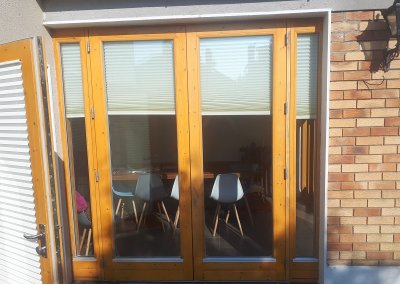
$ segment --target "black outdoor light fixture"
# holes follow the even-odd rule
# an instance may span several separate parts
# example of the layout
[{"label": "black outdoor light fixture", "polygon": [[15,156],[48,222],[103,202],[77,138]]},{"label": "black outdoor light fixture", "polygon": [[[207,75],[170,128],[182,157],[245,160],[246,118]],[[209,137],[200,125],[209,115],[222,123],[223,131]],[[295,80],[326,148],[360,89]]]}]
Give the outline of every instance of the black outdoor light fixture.
[{"label": "black outdoor light fixture", "polygon": [[390,31],[390,38],[396,38],[397,40],[396,46],[392,49],[387,48],[383,54],[383,60],[382,64],[384,72],[387,72],[389,69],[391,61],[399,55],[400,49],[400,0],[395,0],[392,6],[385,10],[381,11],[383,16],[387,23],[388,27]]}]

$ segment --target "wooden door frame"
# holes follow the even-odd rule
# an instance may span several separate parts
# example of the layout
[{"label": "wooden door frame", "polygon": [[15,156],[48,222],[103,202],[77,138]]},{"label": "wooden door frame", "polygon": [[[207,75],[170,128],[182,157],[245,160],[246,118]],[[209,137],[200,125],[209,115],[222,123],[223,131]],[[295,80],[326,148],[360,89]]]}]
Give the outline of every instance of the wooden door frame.
[{"label": "wooden door frame", "polygon": [[[285,182],[284,178],[285,158],[285,148],[283,143],[285,136],[285,127],[277,127],[281,121],[285,121],[284,106],[286,99],[286,69],[281,67],[286,65],[286,49],[285,45],[286,21],[274,22],[229,23],[208,25],[194,25],[189,27],[187,32],[189,104],[191,168],[192,202],[193,225],[194,263],[194,280],[237,280],[241,279],[252,280],[285,280],[285,265],[284,261],[285,253]],[[213,261],[211,257],[205,261],[204,218],[203,169],[203,155],[200,89],[199,42],[201,38],[229,37],[238,36],[256,36],[259,35],[273,35],[273,90],[272,105],[273,123],[272,145],[274,156],[272,168],[273,172],[273,222],[274,226],[273,235],[273,257],[262,260],[250,259],[242,262],[227,258],[225,262]],[[274,62],[280,62],[279,66]]]},{"label": "wooden door frame", "polygon": [[[293,20],[288,22],[288,32],[289,36],[288,53],[290,67],[288,70],[290,79],[288,92],[289,110],[289,114],[287,118],[288,124],[288,158],[289,169],[288,198],[289,206],[287,207],[288,215],[287,247],[286,247],[289,264],[289,269],[287,275],[287,280],[308,280],[317,281],[318,277],[319,261],[318,259],[319,253],[318,241],[315,244],[316,253],[314,258],[309,257],[296,259],[296,195],[297,191],[296,184],[296,151],[296,85],[297,63],[297,34],[319,34],[319,42],[317,90],[317,114],[316,121],[317,125],[315,139],[315,153],[320,153],[321,115],[321,93],[322,47],[323,42],[322,21],[318,20],[311,21],[309,20]],[[315,239],[319,240],[319,199],[320,195],[319,176],[317,170],[320,166],[317,158],[314,165],[314,188],[315,192],[314,199],[314,204],[316,205],[315,218]]]},{"label": "wooden door frame", "polygon": [[[318,271],[318,263],[292,263],[295,232],[295,210],[293,205],[296,176],[293,157],[290,152],[295,146],[293,135],[293,103],[289,103],[290,109],[288,117],[284,113],[285,103],[289,99],[293,100],[295,89],[295,62],[294,45],[296,33],[318,32],[320,36],[320,54],[322,50],[322,23],[318,20],[309,20],[299,21],[284,20],[278,21],[225,22],[221,24],[198,24],[177,26],[102,28],[62,30],[53,34],[60,98],[61,127],[63,142],[64,161],[68,161],[65,133],[64,102],[62,95],[62,80],[60,62],[59,44],[63,42],[80,42],[84,77],[83,83],[89,82],[85,88],[85,115],[89,117],[91,107],[95,109],[96,115],[87,134],[91,136],[90,155],[90,172],[99,171],[100,180],[97,184],[94,180],[94,174],[90,175],[90,181],[93,186],[92,208],[96,208],[98,222],[94,231],[97,236],[94,242],[98,249],[95,253],[96,258],[93,262],[74,259],[73,266],[75,280],[103,279],[112,280],[176,280],[180,279],[209,280],[284,280],[309,279],[314,280]],[[203,184],[202,130],[200,100],[199,38],[231,36],[251,36],[253,35],[274,35],[273,60],[273,99],[272,103],[273,123],[273,146],[274,156],[273,169],[274,195],[273,200],[274,244],[274,257],[267,261],[220,262],[209,259],[204,263],[204,207]],[[112,246],[111,229],[105,236],[106,228],[111,228],[112,200],[108,150],[108,122],[105,103],[102,46],[101,41],[158,40],[173,39],[180,44],[174,46],[175,79],[186,78],[176,83],[176,114],[177,118],[180,174],[182,186],[180,194],[182,215],[181,223],[184,230],[182,236],[185,240],[181,245],[181,252],[186,262],[177,263],[167,262],[122,263],[119,270],[111,260]],[[321,134],[320,93],[319,89],[317,138]],[[284,176],[285,168],[289,168],[289,178],[286,183]],[[112,268],[110,273],[104,273],[104,267]],[[70,175],[66,166],[66,178]],[[72,202],[72,197],[68,196],[68,203]],[[86,51],[90,45],[90,54]],[[289,141],[287,145],[280,141]]]},{"label": "wooden door frame", "polygon": [[61,32],[55,32],[52,34],[53,38],[53,42],[57,80],[59,113],[62,149],[62,153],[64,164],[64,169],[67,204],[71,247],[72,265],[72,273],[75,280],[84,280],[103,279],[103,271],[99,260],[101,253],[100,230],[101,226],[98,202],[99,197],[95,178],[93,174],[89,174],[89,185],[91,214],[93,222],[92,221],[94,257],[81,257],[76,255],[77,247],[75,233],[75,218],[73,205],[74,199],[71,180],[73,179],[71,169],[73,161],[70,160],[69,154],[71,150],[68,146],[67,129],[67,123],[65,109],[60,48],[61,44],[79,44],[80,48],[82,71],[82,80],[86,137],[88,165],[89,173],[93,173],[97,165],[94,136],[94,124],[91,119],[91,109],[92,99],[90,91],[91,87],[88,73],[90,68],[87,52],[87,30],[64,30]]},{"label": "wooden door frame", "polygon": [[40,257],[41,274],[43,283],[53,283],[55,278],[53,268],[53,253],[51,244],[52,232],[49,230],[51,222],[50,210],[46,192],[47,185],[45,179],[45,167],[43,151],[43,146],[46,142],[43,138],[41,133],[41,123],[38,96],[38,91],[41,87],[36,85],[37,82],[34,52],[35,52],[33,38],[0,45],[0,62],[17,60],[21,61],[22,74],[25,102],[28,135],[31,163],[33,190],[37,225],[46,224],[46,245],[48,252],[48,258]]},{"label": "wooden door frame", "polygon": [[[171,27],[124,28],[94,29],[89,29],[91,73],[91,78],[93,87],[92,96],[97,98],[92,102],[96,115],[94,121],[96,128],[97,169],[99,174],[98,190],[100,195],[100,202],[102,222],[101,240],[102,244],[102,253],[104,265],[107,269],[104,273],[106,280],[189,280],[193,278],[191,221],[190,194],[189,126],[187,117],[188,109],[186,66],[186,46],[185,27],[181,26]],[[172,40],[174,51],[174,72],[176,104],[177,140],[179,152],[178,159],[180,198],[179,204],[180,208],[181,245],[180,250],[181,257],[159,260],[160,258],[139,259],[131,258],[132,262],[129,262],[125,259],[117,259],[113,258],[114,247],[112,223],[113,213],[113,198],[111,189],[110,164],[108,119],[106,101],[102,41],[133,41],[135,40]]]}]

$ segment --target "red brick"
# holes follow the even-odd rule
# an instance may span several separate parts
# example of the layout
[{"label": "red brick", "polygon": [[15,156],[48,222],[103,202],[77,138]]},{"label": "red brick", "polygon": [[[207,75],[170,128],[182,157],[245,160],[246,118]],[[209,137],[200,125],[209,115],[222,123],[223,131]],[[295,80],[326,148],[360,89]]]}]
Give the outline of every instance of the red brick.
[{"label": "red brick", "polygon": [[371,128],[371,136],[383,136],[381,135],[389,136],[393,136],[398,135],[399,131],[397,127],[375,127]]},{"label": "red brick", "polygon": [[384,164],[369,164],[369,170],[370,172],[377,171],[396,171],[396,164],[392,163],[388,163]]},{"label": "red brick", "polygon": [[[333,52],[338,51],[358,51],[360,48],[359,44],[356,42],[332,42],[331,45],[331,49]],[[371,74],[369,74],[369,79],[371,78]]]},{"label": "red brick", "polygon": [[332,164],[337,164],[350,163],[354,163],[354,156],[352,155],[329,155],[329,163]]},{"label": "red brick", "polygon": [[349,71],[344,73],[344,80],[370,80],[371,78],[371,72],[367,70],[363,71]]},{"label": "red brick", "polygon": [[[331,62],[344,61],[344,54],[331,53]],[[341,34],[342,36],[343,38],[343,34]],[[331,37],[332,41],[335,41],[332,39]],[[331,36],[333,36],[332,34]]]},{"label": "red brick", "polygon": [[370,128],[366,127],[362,128],[344,128],[343,131],[343,136],[354,136],[358,137],[359,136],[370,136]]},{"label": "red brick", "polygon": [[400,106],[400,99],[386,99],[386,107],[394,107],[399,108]]},{"label": "red brick", "polygon": [[[336,33],[331,33],[331,42],[343,42],[344,40],[344,33],[342,32],[334,32]],[[343,53],[343,57],[344,59],[344,55]]]},{"label": "red brick", "polygon": [[368,183],[366,182],[342,182],[341,185],[341,189],[346,190],[363,190],[368,189]]},{"label": "red brick", "polygon": [[344,92],[344,99],[370,99],[371,97],[371,91],[369,90],[347,90],[345,91]]},{"label": "red brick", "polygon": [[378,80],[367,80],[363,81],[358,81],[358,89],[364,90],[381,89],[386,89],[386,81]]},{"label": "red brick", "polygon": [[342,154],[359,154],[363,155],[364,154],[368,154],[369,150],[369,146],[343,146],[342,149]]},{"label": "red brick", "polygon": [[331,110],[329,111],[330,115],[331,120],[333,118],[342,118],[342,113],[343,111],[339,109],[337,110]]},{"label": "red brick", "polygon": [[338,145],[340,146],[345,145],[355,145],[355,138],[353,137],[336,137],[334,138],[330,138],[329,143],[329,145],[333,146]]},{"label": "red brick", "polygon": [[328,225],[327,230],[328,228],[328,233],[333,234],[351,234],[353,229],[351,225]]},{"label": "red brick", "polygon": [[381,214],[381,209],[377,208],[355,208],[354,211],[354,216],[364,217],[375,216],[380,216]]},{"label": "red brick", "polygon": [[358,64],[358,70],[370,70],[372,64],[371,61],[359,61]]},{"label": "red brick", "polygon": [[355,12],[346,12],[345,15],[346,20],[354,20],[359,21],[374,20],[374,18],[373,11],[357,11]]},{"label": "red brick", "polygon": [[343,118],[353,118],[366,117],[370,117],[370,110],[368,109],[344,109],[343,112]]},{"label": "red brick", "polygon": [[328,233],[327,236],[327,242],[330,243],[338,243],[339,241],[339,235],[337,234]]},{"label": "red brick", "polygon": [[342,72],[331,72],[330,77],[331,81],[342,81],[344,78],[344,73]]},{"label": "red brick", "polygon": [[329,178],[329,181],[354,181],[354,173],[330,173],[328,174]]},{"label": "red brick", "polygon": [[385,118],[385,126],[400,126],[400,117],[388,117],[390,118]]},{"label": "red brick", "polygon": [[344,20],[345,18],[345,13],[338,12],[340,13],[335,12],[331,14],[331,21],[334,22],[340,22]]},{"label": "red brick", "polygon": [[331,102],[333,100],[342,100],[343,98],[343,91],[339,91],[331,90],[330,93],[330,98]]},{"label": "red brick", "polygon": [[353,250],[356,251],[367,251],[367,254],[370,251],[375,251],[379,250],[379,243],[354,243],[353,246]]},{"label": "red brick", "polygon": [[370,251],[368,252],[367,253],[367,258],[370,259],[381,259],[385,260],[389,259],[393,259],[393,252],[383,252],[379,251],[373,252],[374,251]]},{"label": "red brick", "polygon": [[341,233],[340,238],[341,243],[346,243],[351,242],[349,243],[354,243],[358,242],[358,243],[362,242],[366,242],[366,234],[342,234]]},{"label": "red brick", "polygon": [[342,71],[357,70],[358,66],[357,62],[332,62],[331,65],[331,71]]},{"label": "red brick", "polygon": [[396,187],[396,185],[395,181],[370,181],[369,184],[368,188],[371,189],[385,190],[386,189],[395,189]]},{"label": "red brick", "polygon": [[351,251],[352,249],[352,244],[350,243],[328,243],[328,250],[331,251]]},{"label": "red brick", "polygon": [[334,216],[328,216],[327,219],[327,223],[330,225],[336,225],[340,224],[340,217]]},{"label": "red brick", "polygon": [[384,162],[387,163],[400,163],[400,154],[388,154],[384,155]]},{"label": "red brick", "polygon": [[383,90],[372,90],[372,98],[398,98],[399,96],[399,90],[397,89],[385,89]]}]

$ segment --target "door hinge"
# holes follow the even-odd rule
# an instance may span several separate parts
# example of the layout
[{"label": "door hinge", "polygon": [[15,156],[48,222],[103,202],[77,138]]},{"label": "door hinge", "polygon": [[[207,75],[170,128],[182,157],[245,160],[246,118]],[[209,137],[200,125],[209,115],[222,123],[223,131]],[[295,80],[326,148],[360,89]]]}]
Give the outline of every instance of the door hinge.
[{"label": "door hinge", "polygon": [[99,182],[99,174],[97,170],[95,172],[95,181],[98,182]]},{"label": "door hinge", "polygon": [[286,115],[288,112],[288,102],[285,102],[284,105],[284,114]]},{"label": "door hinge", "polygon": [[91,118],[94,119],[95,117],[95,112],[93,106],[91,109]]},{"label": "door hinge", "polygon": [[288,173],[287,168],[284,168],[284,179],[286,180],[288,177]]},{"label": "door hinge", "polygon": [[90,53],[90,43],[89,39],[86,43],[87,51],[87,53]]}]

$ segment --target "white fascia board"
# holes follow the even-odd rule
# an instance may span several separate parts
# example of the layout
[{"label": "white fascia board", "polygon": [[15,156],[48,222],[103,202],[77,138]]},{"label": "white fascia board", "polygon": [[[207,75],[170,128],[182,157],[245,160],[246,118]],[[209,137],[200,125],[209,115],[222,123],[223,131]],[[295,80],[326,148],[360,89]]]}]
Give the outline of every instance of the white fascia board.
[{"label": "white fascia board", "polygon": [[331,12],[331,9],[312,9],[308,10],[291,10],[283,11],[261,12],[235,13],[210,14],[188,15],[157,16],[151,17],[134,17],[112,18],[108,18],[73,20],[49,21],[44,20],[43,25],[49,28],[66,28],[89,27],[114,26],[150,25],[167,24],[174,24],[197,23],[216,21],[243,20],[260,20],[275,19],[285,17],[285,18],[324,17],[327,13]]}]

